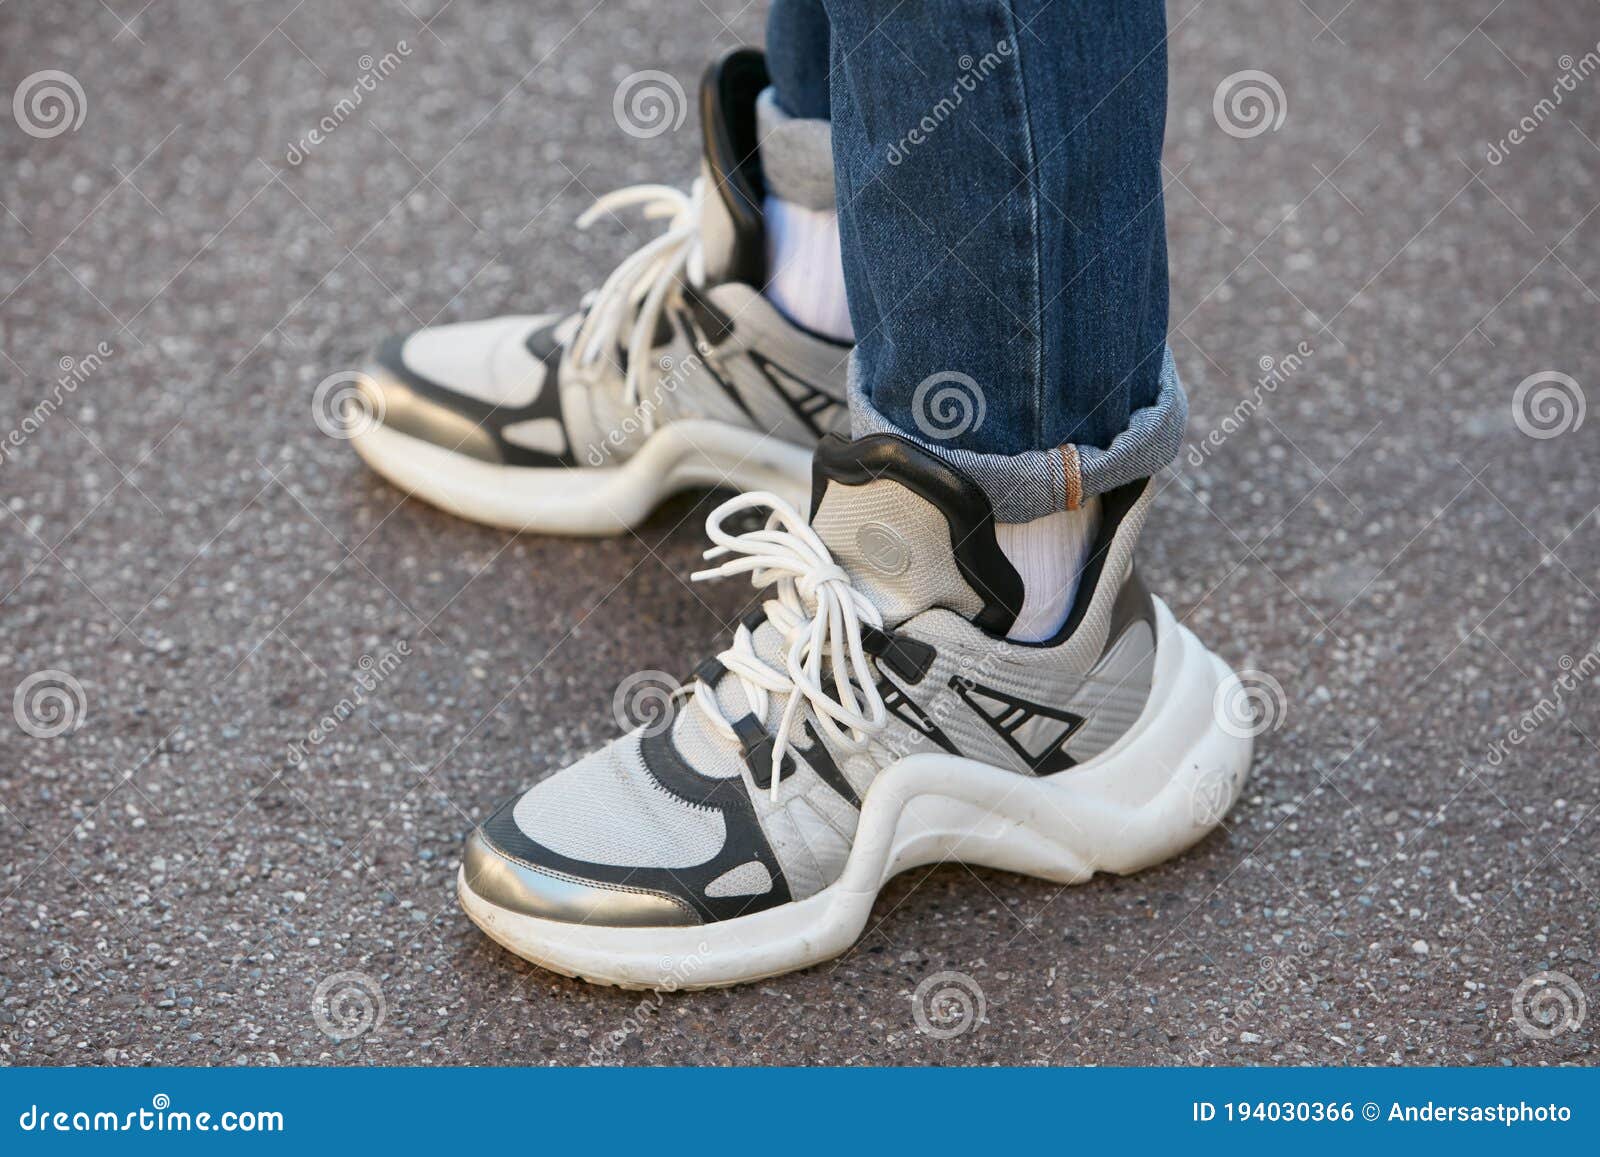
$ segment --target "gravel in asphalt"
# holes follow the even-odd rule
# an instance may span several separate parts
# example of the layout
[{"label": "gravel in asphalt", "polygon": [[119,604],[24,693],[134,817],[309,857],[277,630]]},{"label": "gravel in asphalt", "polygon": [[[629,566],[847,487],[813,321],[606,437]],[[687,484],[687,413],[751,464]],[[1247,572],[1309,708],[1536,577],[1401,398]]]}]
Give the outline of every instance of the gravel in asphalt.
[{"label": "gravel in asphalt", "polygon": [[[1596,1019],[1545,1040],[1518,1023],[1519,1004],[1551,1008],[1536,974],[1600,1001],[1600,710],[1586,680],[1600,633],[1597,421],[1516,419],[1518,385],[1541,373],[1574,404],[1596,388],[1600,223],[1600,79],[1570,79],[1600,38],[1592,7],[1556,3],[1179,0],[1171,9],[1167,191],[1173,277],[1172,343],[1193,400],[1190,439],[1145,533],[1141,565],[1178,614],[1237,667],[1265,672],[1283,692],[1245,797],[1217,834],[1158,869],[1072,888],[956,865],[910,871],[884,890],[862,943],[835,963],[737,990],[645,996],[586,986],[530,967],[487,941],[459,912],[451,893],[462,837],[498,800],[612,735],[612,692],[631,672],[686,669],[750,598],[743,585],[691,586],[708,496],[676,499],[636,535],[603,542],[510,537],[403,499],[312,422],[312,391],[388,331],[571,302],[645,234],[570,227],[595,194],[639,180],[688,181],[697,149],[694,124],[641,141],[618,130],[612,95],[630,73],[660,68],[691,90],[708,53],[761,38],[761,6],[609,0],[107,4],[0,7],[6,94],[38,70],[62,70],[81,86],[82,124],[48,137],[0,119],[0,420],[11,433],[0,462],[0,695],[43,672],[65,672],[83,691],[74,731],[48,738],[0,726],[0,1062],[15,1064],[1180,1063],[1593,1064]],[[948,970],[981,990],[983,1017],[949,1040],[917,1030],[912,999],[925,979]],[[1213,113],[1217,90],[1246,69],[1273,77],[1282,125],[1230,136]],[[382,1018],[349,1040],[317,1023],[314,996],[362,985]],[[319,144],[299,145],[387,52],[400,62]],[[357,709],[297,763],[290,747],[347,698]],[[364,663],[403,659],[367,692]]]}]

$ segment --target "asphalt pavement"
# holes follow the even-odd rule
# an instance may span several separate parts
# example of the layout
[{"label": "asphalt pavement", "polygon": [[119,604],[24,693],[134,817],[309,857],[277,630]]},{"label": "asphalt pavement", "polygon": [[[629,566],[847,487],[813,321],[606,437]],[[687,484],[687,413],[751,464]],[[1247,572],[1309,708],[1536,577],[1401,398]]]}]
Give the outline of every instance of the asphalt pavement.
[{"label": "asphalt pavement", "polygon": [[[463,835],[506,795],[613,735],[612,693],[633,671],[682,669],[709,652],[749,595],[741,584],[691,585],[709,496],[676,499],[637,534],[609,541],[548,540],[471,526],[399,495],[314,422],[313,393],[386,332],[571,302],[648,233],[571,227],[593,196],[629,182],[690,179],[698,146],[693,119],[644,140],[619,130],[613,98],[627,76],[659,69],[691,93],[708,53],[762,37],[763,8],[715,0],[75,3],[0,6],[0,248],[0,694],[14,705],[0,727],[0,1064],[362,1064],[1593,1064],[1600,995],[1600,656],[1600,417],[1581,418],[1600,363],[1600,59],[1597,9],[1555,1],[1180,0],[1171,7],[1167,181],[1174,351],[1192,397],[1192,431],[1144,536],[1140,565],[1177,614],[1236,666],[1258,672],[1273,713],[1246,796],[1215,835],[1148,873],[1069,888],[961,865],[913,870],[884,890],[862,943],[834,963],[741,989],[641,996],[567,980],[529,966],[487,941],[456,908],[453,885]],[[916,1001],[959,983],[975,1011],[955,1036],[919,1028]],[[19,96],[28,83],[53,87],[65,122]]]}]

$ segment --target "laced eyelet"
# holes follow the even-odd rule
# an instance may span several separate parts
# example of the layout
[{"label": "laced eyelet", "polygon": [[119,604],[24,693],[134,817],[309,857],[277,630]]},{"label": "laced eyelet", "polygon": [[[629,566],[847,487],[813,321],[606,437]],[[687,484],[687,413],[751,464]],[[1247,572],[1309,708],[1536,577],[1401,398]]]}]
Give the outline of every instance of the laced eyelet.
[{"label": "laced eyelet", "polygon": [[[740,495],[716,508],[706,522],[714,546],[704,556],[720,564],[691,576],[696,581],[747,573],[756,586],[774,592],[761,606],[760,621],[747,614],[731,645],[716,657],[721,669],[739,680],[749,712],[736,722],[727,720],[711,682],[700,680],[692,699],[715,729],[739,744],[755,781],[775,795],[783,776],[794,768],[787,754],[800,727],[815,728],[841,751],[858,751],[887,723],[888,713],[864,638],[882,635],[882,615],[835,561],[824,542],[790,503],[768,492]],[[783,641],[782,664],[757,652],[754,631],[766,621]],[[761,530],[730,534],[724,522],[759,506],[771,511]],[[776,726],[769,732],[765,724],[772,694],[787,696]]]}]

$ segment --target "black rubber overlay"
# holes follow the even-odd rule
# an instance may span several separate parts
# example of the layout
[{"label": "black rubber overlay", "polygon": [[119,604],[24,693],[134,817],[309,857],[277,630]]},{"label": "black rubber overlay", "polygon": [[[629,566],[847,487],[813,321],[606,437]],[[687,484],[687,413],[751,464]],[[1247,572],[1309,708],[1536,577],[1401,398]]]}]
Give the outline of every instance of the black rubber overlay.
[{"label": "black rubber overlay", "polygon": [[[1064,750],[1064,744],[1082,727],[1086,717],[1074,713],[1021,699],[1008,693],[979,684],[967,677],[952,676],[948,684],[960,697],[1008,746],[1037,775],[1047,775],[1074,766],[1077,761]],[[1061,725],[1049,733],[1047,741],[1039,750],[1028,750],[1017,734],[1024,725],[1043,717]]]},{"label": "black rubber overlay", "polygon": [[866,652],[878,659],[903,680],[913,685],[920,682],[932,665],[937,653],[932,645],[909,636],[886,631],[864,624],[862,628],[863,647]]},{"label": "black rubber overlay", "polygon": [[[767,384],[814,437],[821,437],[826,427],[830,427],[846,402],[762,355],[748,351],[741,351]],[[722,373],[711,353],[717,344],[703,327],[705,320],[692,310],[679,308],[668,311],[685,342],[700,353],[702,367],[751,424],[759,426],[759,421],[740,389]]]},{"label": "black rubber overlay", "polygon": [[880,674],[876,687],[888,710],[916,731],[948,752],[958,755],[962,754],[927,712],[890,679]]},{"label": "black rubber overlay", "polygon": [[[494,847],[537,868],[542,867],[597,884],[637,888],[681,898],[706,921],[726,920],[789,902],[792,897],[781,868],[762,831],[742,777],[720,780],[699,774],[683,760],[671,738],[670,730],[642,737],[643,756],[650,774],[661,787],[689,804],[722,812],[727,832],[723,847],[710,861],[690,867],[666,869],[599,864],[563,856],[529,838],[514,822],[514,801],[508,801],[483,826],[484,835]],[[762,863],[774,881],[770,890],[759,896],[706,897],[705,888],[722,874],[751,861]]]},{"label": "black rubber overlay", "polygon": [[983,630],[1001,637],[1010,629],[1021,609],[1024,595],[1022,579],[998,546],[992,506],[981,488],[958,469],[899,435],[877,434],[853,440],[832,433],[821,439],[814,457],[811,508],[815,517],[830,481],[854,487],[879,479],[894,481],[933,504],[946,518],[957,568],[985,604],[972,621]]},{"label": "black rubber overlay", "polygon": [[810,745],[807,749],[799,751],[800,756],[826,784],[858,810],[861,806],[861,799],[839,767],[832,754],[823,742],[812,721],[808,719],[803,726]]},{"label": "black rubber overlay", "polygon": [[[775,746],[775,740],[756,716],[748,713],[731,724],[741,746],[744,761],[756,786],[764,790],[770,790],[772,783],[771,775]],[[793,774],[796,769],[793,760],[786,750],[777,772],[780,782]]]},{"label": "black rubber overlay", "polygon": [[844,400],[793,373],[760,354],[750,351],[747,356],[774,392],[782,398],[796,417],[815,438],[820,438],[831,429],[846,404]]},{"label": "black rubber overlay", "polygon": [[752,425],[758,424],[756,418],[740,392],[730,381],[726,379],[713,362],[713,357],[703,352],[709,348],[710,344],[698,327],[697,323],[688,311],[680,309],[668,310],[681,332],[683,339],[691,348],[702,352],[701,366]]},{"label": "black rubber overlay", "polygon": [[734,241],[729,268],[717,272],[721,278],[760,287],[766,284],[767,276],[763,218],[764,184],[759,163],[759,143],[756,118],[756,99],[769,82],[763,53],[754,49],[737,49],[711,64],[704,74],[700,92],[700,110],[704,132],[704,154],[713,190],[723,201],[732,224]]},{"label": "black rubber overlay", "polygon": [[726,667],[717,657],[711,657],[701,662],[694,670],[691,675],[691,681],[698,680],[705,683],[708,687],[714,690],[720,681],[727,673]]},{"label": "black rubber overlay", "polygon": [[[735,333],[735,322],[704,297],[698,289],[686,282],[681,282],[681,296],[693,325],[692,336],[701,339],[711,348],[719,347]],[[692,343],[698,352],[707,352],[698,344]]]},{"label": "black rubber overlay", "polygon": [[[496,406],[438,384],[410,369],[401,357],[405,336],[391,337],[381,344],[375,358],[381,366],[416,397],[418,407],[390,406],[384,414],[384,423],[399,432],[437,442],[439,431],[451,429],[454,423],[430,423],[426,411],[431,407],[468,422],[489,435],[488,443],[476,438],[445,447],[484,460],[517,467],[551,467],[576,465],[560,402],[559,373],[560,350],[546,328],[529,337],[527,348],[545,364],[545,379],[534,401],[523,407]],[[560,426],[566,449],[562,454],[551,454],[509,442],[503,435],[504,428],[522,421],[553,418]]]}]

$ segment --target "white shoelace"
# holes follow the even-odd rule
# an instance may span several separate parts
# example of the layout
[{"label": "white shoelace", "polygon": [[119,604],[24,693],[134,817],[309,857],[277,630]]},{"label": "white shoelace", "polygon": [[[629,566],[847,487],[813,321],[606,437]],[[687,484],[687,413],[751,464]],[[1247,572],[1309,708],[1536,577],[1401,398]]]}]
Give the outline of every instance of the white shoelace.
[{"label": "white shoelace", "polygon": [[[768,623],[779,631],[787,645],[783,670],[776,670],[756,654],[751,630],[741,623],[730,646],[717,656],[727,671],[739,679],[752,712],[765,721],[770,694],[790,693],[773,740],[770,794],[776,801],[783,756],[791,744],[801,706],[808,703],[823,734],[844,751],[861,751],[887,722],[887,711],[862,644],[861,623],[882,628],[882,614],[852,583],[806,520],[789,502],[769,492],[739,494],[715,509],[707,519],[707,533],[716,545],[705,552],[705,559],[728,558],[717,566],[691,575],[696,582],[748,572],[757,588],[775,587],[775,596],[764,603]],[[718,732],[737,742],[737,735],[718,704],[714,689],[697,679],[692,698]],[[723,521],[734,514],[760,505],[771,509],[765,528],[734,535],[723,529]]]},{"label": "white shoelace", "polygon": [[[696,285],[703,283],[704,273],[700,243],[704,185],[696,178],[688,194],[670,186],[647,184],[625,187],[600,197],[577,221],[579,229],[586,229],[601,215],[632,207],[642,207],[646,219],[668,219],[667,231],[625,258],[598,289],[585,299],[589,310],[567,349],[579,367],[590,368],[611,354],[626,334],[627,364],[624,389],[624,403],[638,408],[649,355],[665,305],[680,291],[683,276]],[[644,413],[644,422],[651,427],[653,414]]]}]

